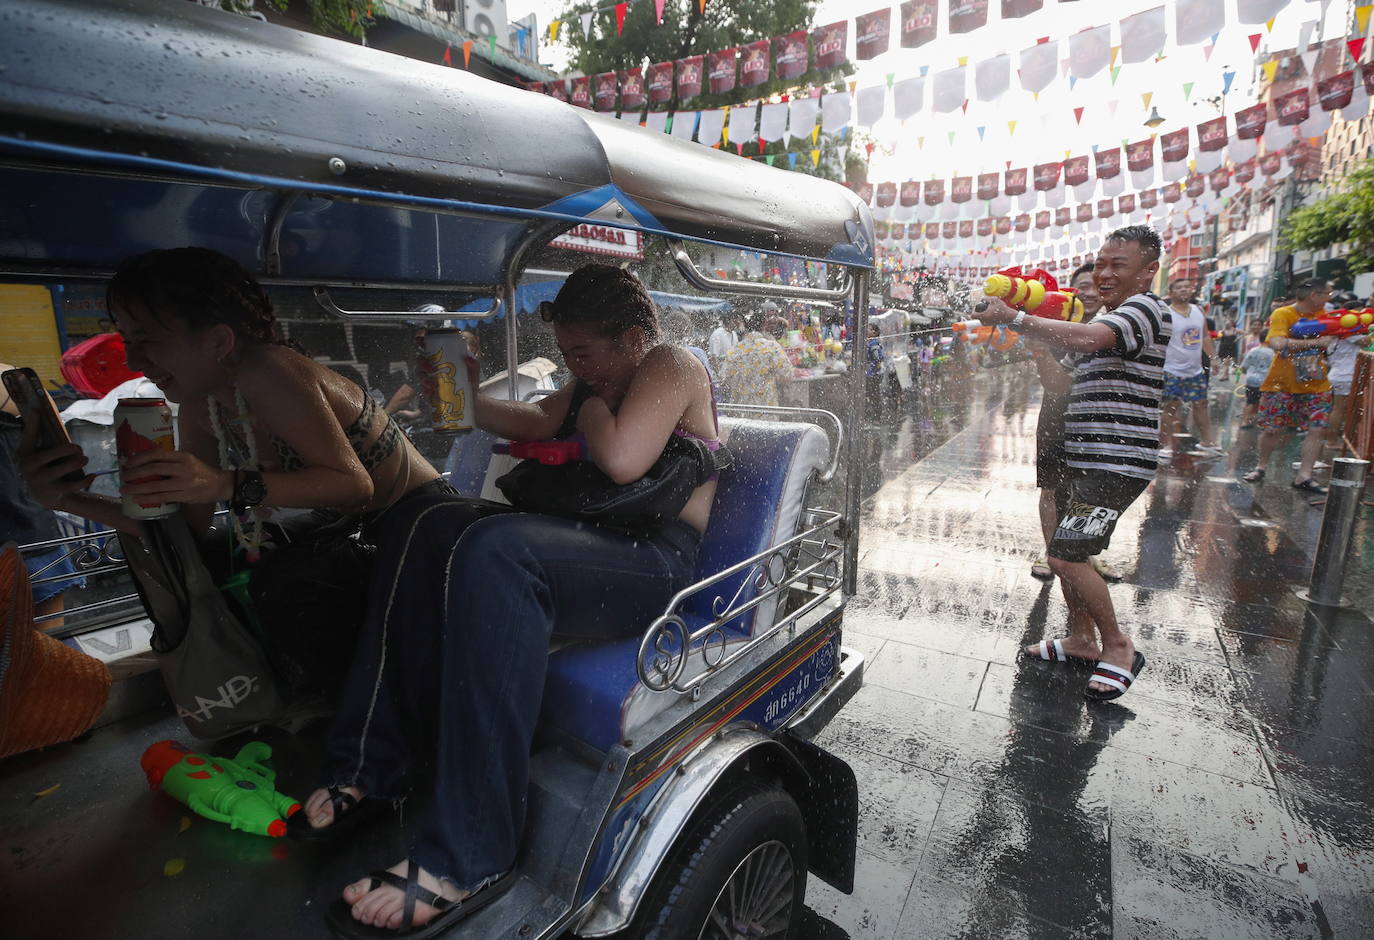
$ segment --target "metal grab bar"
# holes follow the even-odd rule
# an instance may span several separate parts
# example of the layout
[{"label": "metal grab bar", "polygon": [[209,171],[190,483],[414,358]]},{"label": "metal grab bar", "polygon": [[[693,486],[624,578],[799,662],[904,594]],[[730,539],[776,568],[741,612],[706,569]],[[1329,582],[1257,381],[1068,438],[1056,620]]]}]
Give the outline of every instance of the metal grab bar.
[{"label": "metal grab bar", "polygon": [[830,482],[837,471],[844,438],[843,426],[838,416],[828,410],[811,408],[761,405],[723,401],[717,404],[721,411],[769,414],[784,416],[800,416],[809,415],[826,418],[834,425],[835,434],[833,451],[830,462],[824,473],[819,476],[820,482]]},{"label": "metal grab bar", "polygon": [[[398,319],[423,320],[438,320],[455,318],[459,311],[446,311],[443,316],[422,313],[414,310],[392,311],[355,311],[342,309],[333,301],[327,288],[315,286],[313,292],[317,303],[327,312],[344,320],[359,321],[393,321]],[[467,319],[485,319],[494,315],[501,307],[501,299],[497,297],[492,299],[492,306],[486,311],[478,314],[466,313],[456,318]],[[492,287],[487,289],[496,290]]]},{"label": "metal grab bar", "polygon": [[738,281],[712,277],[701,272],[687,252],[681,239],[667,238],[676,266],[685,279],[700,290],[740,295],[823,301],[843,301],[848,295],[853,277],[847,272],[840,288],[820,288],[758,283],[750,281]]}]

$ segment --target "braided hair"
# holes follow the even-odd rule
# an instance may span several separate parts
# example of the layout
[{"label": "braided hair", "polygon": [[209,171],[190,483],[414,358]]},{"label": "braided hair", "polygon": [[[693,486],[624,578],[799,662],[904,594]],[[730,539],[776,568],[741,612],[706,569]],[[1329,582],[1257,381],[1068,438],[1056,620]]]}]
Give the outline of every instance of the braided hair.
[{"label": "braided hair", "polygon": [[169,316],[183,320],[193,329],[199,330],[218,324],[228,325],[243,344],[278,343],[294,345],[279,338],[274,314],[266,292],[250,273],[232,258],[213,250],[196,246],[151,251],[127,259],[120,264],[107,287],[106,300],[108,309],[140,307],[162,321]]},{"label": "braided hair", "polygon": [[659,339],[660,329],[656,307],[648,291],[635,275],[626,269],[613,265],[593,263],[581,266],[567,278],[553,302],[540,305],[544,321],[591,328],[603,337],[617,339],[633,326],[640,326],[651,345]]}]

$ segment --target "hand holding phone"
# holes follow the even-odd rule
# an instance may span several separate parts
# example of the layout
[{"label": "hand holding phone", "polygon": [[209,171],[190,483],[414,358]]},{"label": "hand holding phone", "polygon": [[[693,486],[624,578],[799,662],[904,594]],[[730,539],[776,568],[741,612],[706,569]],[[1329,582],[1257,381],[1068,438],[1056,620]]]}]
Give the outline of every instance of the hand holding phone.
[{"label": "hand holding phone", "polygon": [[[20,417],[24,424],[24,437],[26,449],[34,452],[45,451],[72,443],[53,402],[44,390],[36,373],[31,368],[16,368],[4,372],[0,377],[6,389],[18,408]],[[79,470],[72,470],[59,478],[61,482],[77,482],[85,479],[85,474]]]}]

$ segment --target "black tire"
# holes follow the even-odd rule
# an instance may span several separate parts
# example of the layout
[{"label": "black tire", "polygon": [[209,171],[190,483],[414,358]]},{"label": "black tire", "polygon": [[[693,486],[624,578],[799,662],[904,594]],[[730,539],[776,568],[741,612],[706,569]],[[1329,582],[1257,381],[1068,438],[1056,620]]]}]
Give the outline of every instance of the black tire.
[{"label": "black tire", "polygon": [[[807,873],[807,843],[804,819],[794,799],[778,786],[751,780],[726,790],[680,838],[666,864],[649,889],[632,935],[657,940],[730,940],[767,937],[782,940],[794,936],[804,899]],[[753,932],[744,933],[730,917],[744,917]]]}]

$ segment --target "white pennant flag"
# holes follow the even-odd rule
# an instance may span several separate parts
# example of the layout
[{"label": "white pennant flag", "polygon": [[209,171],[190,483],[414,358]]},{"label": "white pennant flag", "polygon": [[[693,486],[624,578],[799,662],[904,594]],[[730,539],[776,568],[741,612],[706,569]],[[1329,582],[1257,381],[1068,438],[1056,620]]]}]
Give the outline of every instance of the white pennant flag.
[{"label": "white pennant flag", "polygon": [[698,142],[706,146],[711,146],[719,142],[724,128],[725,114],[723,109],[706,110],[700,113],[697,137]]},{"label": "white pennant flag", "polygon": [[758,109],[757,105],[738,105],[731,108],[729,118],[729,140],[735,144],[740,144],[755,140],[755,123]]},{"label": "white pennant flag", "polygon": [[809,138],[816,123],[819,106],[819,99],[806,97],[804,98],[794,98],[790,103],[790,119],[788,132],[789,136]]},{"label": "white pennant flag", "polygon": [[1058,69],[1058,41],[1052,41],[1045,43],[1040,43],[1026,48],[1020,54],[1020,75],[1022,87],[1027,91],[1034,93],[1044,90],[1055,79]]},{"label": "white pennant flag", "polygon": [[581,23],[584,33],[584,37],[589,40],[592,39],[592,31],[594,12],[581,13]]},{"label": "white pennant flag", "polygon": [[967,69],[964,65],[934,74],[933,80],[932,109],[935,113],[948,113],[959,109],[966,99]]},{"label": "white pennant flag", "polygon": [[1302,52],[1306,50],[1310,43],[1311,37],[1317,25],[1317,20],[1304,22],[1299,29],[1299,35],[1296,47],[1297,51]]},{"label": "white pennant flag", "polygon": [[860,89],[857,94],[857,109],[856,124],[865,127],[870,127],[882,117],[885,109],[886,89],[884,85],[878,85]]},{"label": "white pennant flag", "polygon": [[894,99],[894,116],[899,120],[906,120],[921,110],[923,106],[923,98],[924,78],[912,78],[897,82],[893,85]]},{"label": "white pennant flag", "polygon": [[1212,35],[1221,31],[1225,26],[1225,4],[1214,0],[1177,0],[1175,40],[1180,46],[1197,44],[1208,40]]},{"label": "white pennant flag", "polygon": [[976,93],[978,101],[993,101],[999,98],[1008,90],[1010,81],[1010,55],[1003,54],[978,63],[975,68],[975,85]]},{"label": "white pennant flag", "polygon": [[1237,0],[1238,21],[1243,24],[1257,24],[1267,22],[1288,5],[1289,0]]},{"label": "white pennant flag", "polygon": [[689,141],[693,139],[697,121],[697,112],[691,111],[678,111],[673,116],[671,132],[672,137]]},{"label": "white pennant flag", "polygon": [[650,112],[646,113],[645,128],[656,131],[662,134],[665,130],[668,113],[664,111],[655,112]]},{"label": "white pennant flag", "polygon": [[851,118],[851,95],[847,92],[826,94],[822,100],[822,134],[833,134],[837,133],[849,125]]},{"label": "white pennant flag", "polygon": [[1165,8],[1161,6],[1122,19],[1120,23],[1121,34],[1120,61],[1124,64],[1138,63],[1146,60],[1158,53],[1164,46],[1166,37]]},{"label": "white pennant flag", "polygon": [[759,125],[759,137],[768,142],[776,141],[782,138],[786,127],[789,107],[787,103],[776,103],[774,104],[764,104],[761,109]]},{"label": "white pennant flag", "polygon": [[1104,25],[1083,30],[1072,35],[1069,40],[1070,51],[1069,55],[1070,73],[1078,79],[1090,78],[1108,66],[1110,51],[1110,25]]}]

